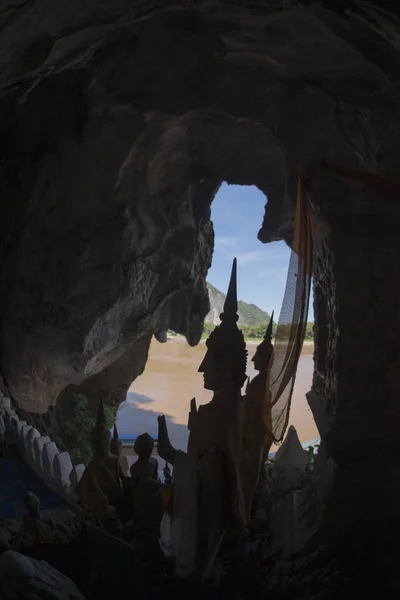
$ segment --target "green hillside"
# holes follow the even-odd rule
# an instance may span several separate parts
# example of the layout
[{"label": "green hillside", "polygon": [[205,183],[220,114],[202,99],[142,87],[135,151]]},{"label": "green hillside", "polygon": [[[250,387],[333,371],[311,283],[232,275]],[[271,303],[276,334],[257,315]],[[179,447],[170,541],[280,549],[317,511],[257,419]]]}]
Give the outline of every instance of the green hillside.
[{"label": "green hillside", "polygon": [[[270,319],[270,315],[254,304],[249,304],[243,301],[238,301],[238,325],[246,338],[258,338],[263,337]],[[220,321],[219,316],[223,309],[226,296],[219,290],[207,282],[210,304],[210,311],[205,319],[204,328],[204,334],[207,336]]]},{"label": "green hillside", "polygon": [[253,304],[248,304],[243,301],[238,301],[238,313],[241,319],[243,325],[256,325],[262,323],[268,323],[270,319],[270,315],[266,312],[261,309],[257,306]]},{"label": "green hillside", "polygon": [[[238,325],[246,339],[258,339],[263,338],[271,316],[254,304],[249,304],[243,301],[238,301]],[[222,311],[225,300],[225,295],[213,285],[207,282],[210,304],[210,311],[205,319],[204,326],[204,336],[208,336],[214,328],[219,322],[219,316]],[[307,340],[313,340],[313,323],[307,323],[305,338]],[[273,326],[273,335],[275,335],[277,325],[274,321]],[[280,307],[276,307],[278,312]]]},{"label": "green hillside", "polygon": [[[238,314],[239,318],[238,322],[239,326],[254,326],[261,323],[269,323],[270,315],[254,304],[249,304],[243,301],[238,301]],[[214,286],[207,282],[207,286],[209,294],[210,306],[210,311],[206,317],[205,322],[217,325],[219,322],[219,316],[223,309],[226,296]]]},{"label": "green hillside", "polygon": [[[270,315],[254,304],[249,304],[243,301],[238,301],[238,325],[242,332],[246,340],[259,340],[263,338],[270,320]],[[214,286],[207,282],[210,304],[210,311],[204,320],[203,338],[208,337],[211,332],[220,322],[219,315],[223,312],[223,308],[226,296]],[[305,340],[313,340],[313,323],[309,322],[306,327]],[[274,336],[276,331],[277,325],[274,321],[272,331]]]}]

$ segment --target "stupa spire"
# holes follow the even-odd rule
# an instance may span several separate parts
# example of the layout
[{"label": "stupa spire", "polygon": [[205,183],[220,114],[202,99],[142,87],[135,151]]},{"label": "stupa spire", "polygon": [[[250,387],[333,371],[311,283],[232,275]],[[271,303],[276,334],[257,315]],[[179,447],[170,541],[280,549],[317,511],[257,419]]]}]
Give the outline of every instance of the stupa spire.
[{"label": "stupa spire", "polygon": [[264,340],[269,340],[269,342],[272,338],[273,319],[274,315],[274,311],[272,311],[272,312],[268,326],[264,337]]}]

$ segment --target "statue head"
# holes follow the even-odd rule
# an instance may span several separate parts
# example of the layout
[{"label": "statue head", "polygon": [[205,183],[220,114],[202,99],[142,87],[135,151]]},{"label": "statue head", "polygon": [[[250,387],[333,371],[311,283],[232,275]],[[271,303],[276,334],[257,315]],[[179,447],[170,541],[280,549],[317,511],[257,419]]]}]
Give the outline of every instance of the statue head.
[{"label": "statue head", "polygon": [[92,448],[95,454],[99,454],[104,455],[109,453],[110,445],[111,434],[106,425],[105,415],[103,402],[104,401],[100,400],[97,413],[96,424],[92,429],[90,435],[90,440]]},{"label": "statue head", "polygon": [[139,436],[136,440],[134,446],[134,451],[139,457],[140,461],[148,461],[151,455],[154,448],[154,441],[152,437],[148,433],[144,433]]},{"label": "statue head", "polygon": [[254,355],[252,361],[256,370],[262,373],[267,371],[270,361],[273,350],[272,339],[272,331],[274,311],[273,311],[263,340],[258,346]]},{"label": "statue head", "polygon": [[215,328],[206,341],[207,352],[198,370],[204,374],[204,388],[214,391],[218,391],[230,386],[241,389],[246,379],[247,350],[242,332],[238,329],[236,272],[237,268],[236,257],[233,262],[231,277],[223,312],[220,316],[221,324]]},{"label": "statue head", "polygon": [[122,453],[122,444],[121,440],[119,440],[118,432],[116,424],[114,424],[113,436],[110,445],[110,452],[116,456],[120,456]]},{"label": "statue head", "polygon": [[23,504],[27,512],[28,516],[34,519],[40,519],[40,501],[38,497],[34,494],[29,491],[24,494],[22,498]]}]

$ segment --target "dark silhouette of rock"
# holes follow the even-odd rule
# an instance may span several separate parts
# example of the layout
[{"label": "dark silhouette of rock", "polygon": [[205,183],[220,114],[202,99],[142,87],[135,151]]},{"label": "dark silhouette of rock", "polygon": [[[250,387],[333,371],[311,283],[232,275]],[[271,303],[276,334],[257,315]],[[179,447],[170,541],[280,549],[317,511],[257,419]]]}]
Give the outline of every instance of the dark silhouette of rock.
[{"label": "dark silhouette of rock", "polygon": [[10,551],[5,551],[0,558],[0,585],[1,597],[5,600],[23,599],[29,597],[41,599],[53,598],[63,600],[85,600],[83,595],[71,580],[44,561],[38,560],[24,556],[16,552]]}]

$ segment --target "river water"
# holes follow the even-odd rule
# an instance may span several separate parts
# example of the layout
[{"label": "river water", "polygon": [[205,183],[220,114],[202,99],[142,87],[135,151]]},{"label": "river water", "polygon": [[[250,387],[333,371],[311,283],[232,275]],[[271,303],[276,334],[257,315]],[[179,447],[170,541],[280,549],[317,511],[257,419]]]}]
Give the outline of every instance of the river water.
[{"label": "river water", "polygon": [[[120,434],[131,435],[147,432],[151,434],[157,433],[157,415],[166,414],[169,433],[172,444],[179,449],[186,450],[188,436],[187,421],[191,397],[195,397],[198,405],[211,401],[212,392],[203,389],[203,377],[197,370],[204,356],[206,348],[203,342],[193,349],[184,340],[172,339],[162,344],[153,339],[144,373],[134,381],[128,393],[126,402],[122,404],[118,412],[117,425]],[[296,427],[301,443],[319,436],[305,397],[311,386],[313,367],[313,346],[305,345],[299,363],[292,403],[290,422]],[[247,374],[252,378],[256,374],[251,361],[256,349],[256,344],[247,343],[248,363]]]}]

